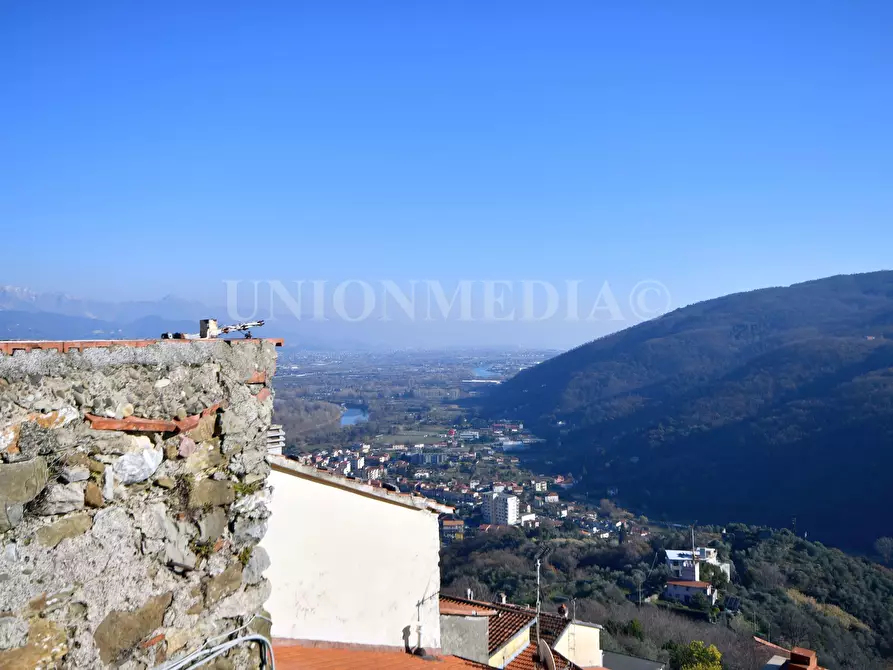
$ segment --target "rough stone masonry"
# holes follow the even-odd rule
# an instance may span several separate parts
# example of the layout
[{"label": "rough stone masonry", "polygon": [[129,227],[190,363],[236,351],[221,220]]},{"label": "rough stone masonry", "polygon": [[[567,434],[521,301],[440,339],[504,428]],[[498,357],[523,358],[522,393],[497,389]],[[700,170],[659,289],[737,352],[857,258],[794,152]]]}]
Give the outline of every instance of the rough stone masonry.
[{"label": "rough stone masonry", "polygon": [[[37,350],[0,356],[0,668],[149,668],[198,648],[208,639],[242,625],[261,610],[271,588],[262,575],[269,562],[258,542],[265,534],[268,505],[266,436],[271,420],[275,345],[265,340],[136,343],[61,351]],[[257,666],[258,646],[246,646],[219,660],[217,668]],[[267,623],[256,618],[251,628],[261,632]]]}]

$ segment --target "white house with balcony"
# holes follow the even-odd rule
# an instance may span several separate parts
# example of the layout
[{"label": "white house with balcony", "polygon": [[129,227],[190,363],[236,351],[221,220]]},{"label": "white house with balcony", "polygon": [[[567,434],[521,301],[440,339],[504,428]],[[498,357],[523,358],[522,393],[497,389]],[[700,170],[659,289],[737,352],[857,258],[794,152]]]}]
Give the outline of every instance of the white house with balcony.
[{"label": "white house with balcony", "polygon": [[706,563],[719,567],[729,580],[731,577],[731,563],[721,562],[718,558],[717,549],[709,547],[697,547],[694,554],[689,550],[666,550],[666,564],[675,578],[697,581],[700,579],[700,574],[699,564]]}]

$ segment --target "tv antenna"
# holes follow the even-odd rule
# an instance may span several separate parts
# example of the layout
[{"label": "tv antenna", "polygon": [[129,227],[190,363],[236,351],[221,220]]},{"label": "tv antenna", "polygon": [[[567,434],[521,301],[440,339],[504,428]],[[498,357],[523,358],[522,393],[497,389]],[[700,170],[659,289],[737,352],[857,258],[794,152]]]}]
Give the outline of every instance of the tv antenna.
[{"label": "tv antenna", "polygon": [[[540,644],[540,623],[541,601],[541,565],[543,560],[552,551],[551,547],[545,546],[540,549],[536,554],[537,584],[536,618],[536,631],[537,643]],[[554,666],[554,659],[553,661],[553,668]]]}]

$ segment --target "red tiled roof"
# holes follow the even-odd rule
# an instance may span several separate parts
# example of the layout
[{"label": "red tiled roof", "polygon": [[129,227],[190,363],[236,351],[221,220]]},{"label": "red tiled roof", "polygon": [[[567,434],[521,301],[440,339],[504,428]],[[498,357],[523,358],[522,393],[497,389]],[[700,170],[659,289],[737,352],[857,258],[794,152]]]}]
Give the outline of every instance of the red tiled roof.
[{"label": "red tiled roof", "polygon": [[[509,664],[505,666],[505,670],[542,670],[546,667],[539,662],[537,647],[536,643],[531,643],[514,659]],[[574,664],[553,649],[552,653],[557,665],[562,668],[567,668],[570,670],[580,670],[580,667]],[[588,670],[605,670],[596,667]]]},{"label": "red tiled roof", "polygon": [[485,669],[489,666],[452,656],[437,657],[429,660],[402,652],[328,648],[317,648],[298,646],[274,646],[274,658],[278,670],[354,670],[360,668],[374,668],[382,670],[454,670]]},{"label": "red tiled roof", "polygon": [[539,617],[540,633],[540,637],[548,643],[550,647],[555,644],[570,622],[569,620],[560,615],[552,613],[541,612]]},{"label": "red tiled roof", "polygon": [[791,649],[792,656],[800,656],[811,661],[817,659],[816,651],[796,646]]},{"label": "red tiled roof", "polygon": [[536,617],[535,611],[522,609],[516,606],[512,606],[495,603],[486,603],[441,595],[440,603],[461,604],[492,609],[496,611],[496,615],[488,618],[488,651],[491,655],[497,651],[520,632],[530,625]]},{"label": "red tiled roof", "polygon": [[711,584],[709,582],[699,581],[671,580],[666,583],[669,585],[673,585],[691,588],[696,588],[700,589],[707,588]]}]

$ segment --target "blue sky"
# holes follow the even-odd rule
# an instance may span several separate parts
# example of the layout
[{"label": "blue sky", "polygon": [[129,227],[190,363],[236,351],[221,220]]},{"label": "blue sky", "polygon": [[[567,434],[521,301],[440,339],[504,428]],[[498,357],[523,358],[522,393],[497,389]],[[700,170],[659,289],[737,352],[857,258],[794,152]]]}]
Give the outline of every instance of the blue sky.
[{"label": "blue sky", "polygon": [[[516,2],[4,2],[0,8],[0,224],[4,232],[1,282],[94,297],[155,299],[167,293],[222,302],[223,279],[518,279],[609,281],[620,290],[646,278],[665,283],[677,306],[730,292],[842,273],[889,268],[893,226],[893,4],[886,2],[734,2],[638,1]],[[542,337],[561,339],[559,323]]]}]

